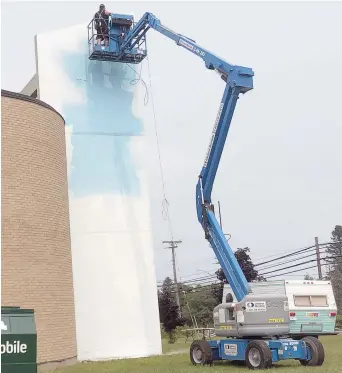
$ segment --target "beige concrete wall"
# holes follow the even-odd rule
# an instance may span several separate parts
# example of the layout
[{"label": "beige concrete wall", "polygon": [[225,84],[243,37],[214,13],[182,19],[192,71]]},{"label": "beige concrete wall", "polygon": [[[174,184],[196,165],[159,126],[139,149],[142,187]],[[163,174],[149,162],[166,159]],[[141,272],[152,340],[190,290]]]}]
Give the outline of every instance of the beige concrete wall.
[{"label": "beige concrete wall", "polygon": [[72,359],[77,355],[76,346],[75,320],[69,218],[66,149],[65,141],[64,120],[57,112],[40,101],[18,94],[2,91],[2,134],[2,168],[1,172],[2,182],[2,273],[2,305],[11,305],[35,309],[38,338],[38,362],[42,363]]}]

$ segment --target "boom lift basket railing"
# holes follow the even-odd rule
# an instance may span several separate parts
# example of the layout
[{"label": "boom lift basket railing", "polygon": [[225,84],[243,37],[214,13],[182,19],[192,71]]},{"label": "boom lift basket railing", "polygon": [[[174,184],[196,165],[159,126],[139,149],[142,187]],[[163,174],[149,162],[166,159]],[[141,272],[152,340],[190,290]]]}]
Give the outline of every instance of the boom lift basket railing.
[{"label": "boom lift basket railing", "polygon": [[[106,34],[98,33],[95,27],[95,17],[90,21],[87,27],[88,33],[88,52],[90,60],[118,62],[124,63],[139,64],[147,56],[146,39],[145,35],[133,39],[132,44],[137,40],[136,44],[133,49],[129,47],[125,48],[124,54],[119,55],[121,48],[120,48],[124,41],[126,36],[135,25],[134,21],[125,20],[122,15],[110,15],[108,22],[108,33]],[[100,35],[104,38],[108,37],[108,42],[106,46],[103,39],[99,45],[96,38]]]}]

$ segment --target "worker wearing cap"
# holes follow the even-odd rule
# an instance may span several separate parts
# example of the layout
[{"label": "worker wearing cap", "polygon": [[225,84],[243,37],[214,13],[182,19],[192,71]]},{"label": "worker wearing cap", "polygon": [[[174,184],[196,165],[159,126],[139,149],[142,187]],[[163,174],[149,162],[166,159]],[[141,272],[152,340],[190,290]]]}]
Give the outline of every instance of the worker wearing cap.
[{"label": "worker wearing cap", "polygon": [[109,46],[109,29],[108,25],[109,21],[109,17],[110,13],[106,10],[104,3],[99,6],[99,11],[95,13],[94,19],[94,23],[97,34],[96,37],[97,43],[99,46],[104,39],[105,46]]}]

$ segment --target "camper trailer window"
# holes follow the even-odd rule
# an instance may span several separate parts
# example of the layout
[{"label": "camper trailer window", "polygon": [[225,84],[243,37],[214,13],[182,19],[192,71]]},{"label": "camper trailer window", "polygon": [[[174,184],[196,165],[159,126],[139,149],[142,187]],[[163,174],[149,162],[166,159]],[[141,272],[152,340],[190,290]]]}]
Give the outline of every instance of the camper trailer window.
[{"label": "camper trailer window", "polygon": [[304,307],[310,307],[310,296],[294,296],[294,302],[295,306]]},{"label": "camper trailer window", "polygon": [[323,307],[328,306],[327,301],[327,297],[325,296],[311,296],[311,306],[316,307]]},{"label": "camper trailer window", "polygon": [[294,302],[295,306],[302,307],[324,307],[328,306],[327,299],[327,297],[322,295],[312,296],[298,296],[294,295]]}]

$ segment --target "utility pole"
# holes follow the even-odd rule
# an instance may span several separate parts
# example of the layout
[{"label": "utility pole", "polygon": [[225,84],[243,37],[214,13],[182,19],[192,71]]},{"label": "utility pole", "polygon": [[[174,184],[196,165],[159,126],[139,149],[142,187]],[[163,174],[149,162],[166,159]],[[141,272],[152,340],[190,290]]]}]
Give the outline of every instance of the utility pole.
[{"label": "utility pole", "polygon": [[319,248],[318,237],[315,237],[316,254],[317,264],[319,280],[322,280],[322,272],[320,256]]},{"label": "utility pole", "polygon": [[175,254],[175,249],[179,246],[176,244],[179,244],[183,242],[180,240],[176,241],[172,240],[170,241],[164,241],[162,242],[171,245],[166,249],[171,249],[172,253],[172,260],[173,268],[174,282],[176,286],[176,301],[179,308],[179,314],[181,317],[181,309],[180,296],[180,292],[179,285],[177,279],[176,265]]}]

